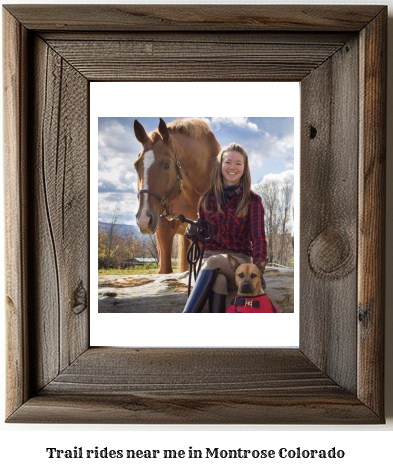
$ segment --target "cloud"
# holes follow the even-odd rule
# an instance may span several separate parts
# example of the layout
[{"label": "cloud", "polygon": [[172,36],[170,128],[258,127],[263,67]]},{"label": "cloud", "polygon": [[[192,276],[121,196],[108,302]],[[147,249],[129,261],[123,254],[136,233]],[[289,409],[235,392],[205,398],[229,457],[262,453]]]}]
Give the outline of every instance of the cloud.
[{"label": "cloud", "polygon": [[242,128],[243,129],[247,129],[251,131],[258,132],[259,130],[258,125],[250,121],[249,121],[248,117],[212,117],[208,122],[214,130],[221,130],[222,126]]},{"label": "cloud", "polygon": [[259,194],[261,190],[263,185],[269,182],[277,182],[281,184],[288,183],[294,184],[294,170],[286,170],[279,173],[269,173],[264,176],[261,180],[251,185],[251,189]]},{"label": "cloud", "polygon": [[119,212],[119,218],[118,222],[124,224],[135,224],[135,216],[138,205],[137,195],[129,193],[107,192],[109,193],[100,193],[98,196],[98,219],[102,222],[111,222],[114,213],[118,210]]},{"label": "cloud", "polygon": [[293,168],[294,154],[294,137],[293,132],[283,136],[274,135],[268,132],[262,134],[252,142],[251,147],[249,151],[250,165],[254,167],[261,168],[264,162],[269,160],[283,160],[286,166],[284,167]]},{"label": "cloud", "polygon": [[140,145],[135,139],[131,129],[116,119],[101,119],[100,123],[98,139],[98,189],[99,193],[106,192],[136,192],[136,174],[133,167],[133,164],[140,149]]},{"label": "cloud", "polygon": [[112,118],[114,119],[100,119],[100,122],[98,138],[98,144],[99,154],[106,158],[112,158],[115,153],[118,156],[122,156],[133,152],[135,147],[132,130],[126,126],[126,123],[121,123],[118,119]]},{"label": "cloud", "polygon": [[248,153],[250,167],[255,168],[263,168],[263,159],[261,154],[260,151],[254,150],[250,150]]},{"label": "cloud", "polygon": [[262,184],[268,181],[275,181],[284,182],[288,181],[293,183],[294,181],[294,171],[293,169],[291,170],[287,170],[283,171],[280,173],[270,173],[264,176],[262,180]]},{"label": "cloud", "polygon": [[98,172],[98,192],[136,192],[136,173],[130,170],[129,167],[132,166],[127,160],[122,160],[122,162],[117,164],[117,166],[111,161],[105,164]]}]

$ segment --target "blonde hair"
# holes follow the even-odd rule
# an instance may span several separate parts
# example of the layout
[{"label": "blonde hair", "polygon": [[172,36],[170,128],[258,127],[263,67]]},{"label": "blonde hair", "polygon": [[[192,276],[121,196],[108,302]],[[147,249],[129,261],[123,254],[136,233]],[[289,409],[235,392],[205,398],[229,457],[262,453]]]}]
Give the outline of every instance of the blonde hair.
[{"label": "blonde hair", "polygon": [[244,159],[244,171],[240,181],[242,188],[242,194],[236,209],[236,217],[243,217],[247,215],[251,198],[251,177],[247,154],[244,148],[240,145],[236,143],[232,143],[221,149],[216,159],[216,162],[213,168],[210,187],[202,196],[200,201],[203,209],[206,213],[212,212],[207,207],[208,196],[211,192],[215,194],[217,209],[219,213],[223,213],[222,206],[221,197],[223,193],[222,161],[225,153],[233,151],[240,153]]}]

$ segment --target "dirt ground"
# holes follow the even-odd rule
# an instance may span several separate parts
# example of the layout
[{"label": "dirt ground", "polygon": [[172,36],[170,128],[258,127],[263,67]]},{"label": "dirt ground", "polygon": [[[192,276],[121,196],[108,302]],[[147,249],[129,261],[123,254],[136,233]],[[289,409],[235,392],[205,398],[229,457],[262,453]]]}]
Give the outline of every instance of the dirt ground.
[{"label": "dirt ground", "polygon": [[[183,273],[175,273],[164,275],[148,275],[126,276],[120,275],[100,276],[98,282],[98,312],[104,313],[181,313],[185,305],[187,298],[188,272]],[[294,269],[274,268],[268,268],[265,272],[266,292],[282,313],[292,313],[294,304]],[[228,305],[235,294],[229,294],[227,300]],[[209,312],[206,305],[204,312]]]}]

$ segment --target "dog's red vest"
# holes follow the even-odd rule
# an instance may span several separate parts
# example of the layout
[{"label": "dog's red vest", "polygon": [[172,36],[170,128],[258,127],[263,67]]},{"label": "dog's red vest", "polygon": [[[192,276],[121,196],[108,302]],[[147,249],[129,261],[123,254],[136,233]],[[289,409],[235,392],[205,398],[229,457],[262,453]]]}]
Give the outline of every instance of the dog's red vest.
[{"label": "dog's red vest", "polygon": [[226,312],[229,313],[279,313],[278,309],[272,302],[268,296],[265,294],[260,296],[252,297],[243,297],[237,296],[231,303],[228,307]]}]

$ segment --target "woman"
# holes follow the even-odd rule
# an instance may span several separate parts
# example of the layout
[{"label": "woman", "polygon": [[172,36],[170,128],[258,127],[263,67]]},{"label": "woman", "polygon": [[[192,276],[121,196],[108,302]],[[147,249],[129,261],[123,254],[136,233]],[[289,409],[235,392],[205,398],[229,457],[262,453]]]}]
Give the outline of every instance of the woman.
[{"label": "woman", "polygon": [[251,178],[247,154],[243,147],[234,142],[220,150],[212,176],[210,189],[202,196],[199,206],[199,219],[208,221],[214,228],[214,236],[205,244],[204,263],[183,312],[188,313],[201,312],[209,297],[209,312],[225,312],[227,289],[236,288],[234,274],[229,264],[227,255],[230,254],[237,258],[240,263],[250,263],[266,258],[267,252],[264,224],[264,210],[260,196],[251,191]]}]

